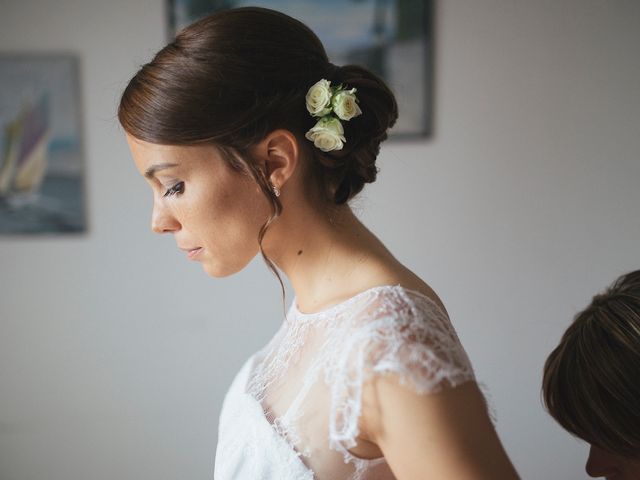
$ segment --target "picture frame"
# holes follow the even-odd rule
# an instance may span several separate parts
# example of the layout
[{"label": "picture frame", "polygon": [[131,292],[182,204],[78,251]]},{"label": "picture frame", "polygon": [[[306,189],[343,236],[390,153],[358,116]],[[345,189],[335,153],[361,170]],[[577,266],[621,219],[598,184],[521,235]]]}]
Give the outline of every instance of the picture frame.
[{"label": "picture frame", "polygon": [[1,53],[0,58],[0,234],[56,234],[80,233],[86,231],[84,173],[84,158],[79,67],[79,57],[73,54],[59,53]]},{"label": "picture frame", "polygon": [[324,44],[331,62],[337,65],[358,64],[365,66],[385,80],[396,96],[399,110],[399,118],[389,135],[389,139],[415,139],[431,137],[433,128],[433,0],[269,0],[255,1],[233,0],[168,0],[168,35],[171,41],[178,31],[200,18],[219,10],[247,6],[258,6],[278,10],[302,21],[316,33]]}]

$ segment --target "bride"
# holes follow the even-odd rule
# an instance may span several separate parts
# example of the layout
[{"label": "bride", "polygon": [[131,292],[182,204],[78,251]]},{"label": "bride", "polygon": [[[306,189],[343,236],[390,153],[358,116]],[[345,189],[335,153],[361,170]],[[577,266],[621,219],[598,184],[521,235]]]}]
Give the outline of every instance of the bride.
[{"label": "bride", "polygon": [[378,149],[397,117],[396,99],[383,81],[361,66],[332,66],[318,38],[302,23],[279,12],[258,8],[242,8],[215,13],[189,26],[136,73],[122,95],[118,113],[136,165],[153,190],[152,230],[171,234],[189,259],[199,262],[212,277],[225,277],[241,270],[260,252],[275,275],[286,274],[295,293],[282,324],[269,343],[249,357],[229,388],[221,412],[214,475],[217,480],[238,479],[513,479],[518,477],[495,432],[467,356],[438,297],[430,287],[396,259],[350,210],[349,201],[376,178]]}]

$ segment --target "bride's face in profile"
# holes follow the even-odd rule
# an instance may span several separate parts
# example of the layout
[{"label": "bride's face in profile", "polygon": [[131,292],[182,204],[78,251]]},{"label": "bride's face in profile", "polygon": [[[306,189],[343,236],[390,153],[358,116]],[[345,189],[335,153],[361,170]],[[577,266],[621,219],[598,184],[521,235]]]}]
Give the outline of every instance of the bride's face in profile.
[{"label": "bride's face in profile", "polygon": [[127,134],[127,138],[137,169],[146,179],[153,191],[153,206],[151,228],[155,233],[172,233],[179,248],[185,252],[186,257],[202,263],[205,270],[210,276],[221,277],[233,274],[245,267],[259,251],[258,236],[260,228],[270,215],[270,208],[267,200],[253,179],[232,169],[213,145],[182,146],[162,145],[142,141]]}]

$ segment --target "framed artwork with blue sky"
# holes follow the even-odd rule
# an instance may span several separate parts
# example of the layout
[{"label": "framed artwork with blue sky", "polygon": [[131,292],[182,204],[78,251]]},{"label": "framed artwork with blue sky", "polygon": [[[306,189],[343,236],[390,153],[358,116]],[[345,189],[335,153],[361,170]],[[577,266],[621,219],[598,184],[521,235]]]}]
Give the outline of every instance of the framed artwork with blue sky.
[{"label": "framed artwork with blue sky", "polygon": [[168,0],[169,35],[172,39],[178,31],[201,17],[218,10],[248,6],[258,6],[278,10],[304,22],[318,35],[325,47],[332,63],[339,65],[352,64],[364,65],[385,80],[396,96],[399,107],[399,119],[390,133],[390,139],[428,137],[432,134],[433,114],[433,63],[432,0],[265,0],[259,1],[229,0]]}]

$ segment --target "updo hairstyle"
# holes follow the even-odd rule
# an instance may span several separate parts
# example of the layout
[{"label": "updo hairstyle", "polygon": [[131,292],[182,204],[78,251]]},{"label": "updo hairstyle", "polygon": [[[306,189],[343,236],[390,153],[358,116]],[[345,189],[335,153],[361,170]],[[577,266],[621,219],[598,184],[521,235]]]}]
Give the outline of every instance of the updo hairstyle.
[{"label": "updo hairstyle", "polygon": [[[247,7],[217,12],[194,23],[184,29],[133,77],[123,93],[118,112],[119,120],[127,132],[138,139],[157,144],[184,145],[210,142],[222,148],[233,167],[251,171],[247,151],[273,130],[281,128],[291,131],[311,158],[307,179],[320,187],[321,198],[335,204],[344,204],[363,189],[364,184],[375,181],[377,172],[375,162],[380,146],[397,117],[397,104],[392,93],[382,80],[363,67],[352,65],[337,67],[330,63],[321,42],[313,32],[301,22],[279,12],[263,8]],[[309,88],[321,78],[356,89],[362,115],[343,123],[346,140],[343,150],[321,152],[303,136],[317,121],[305,109],[305,95]],[[265,194],[273,196],[267,184]]]}]

